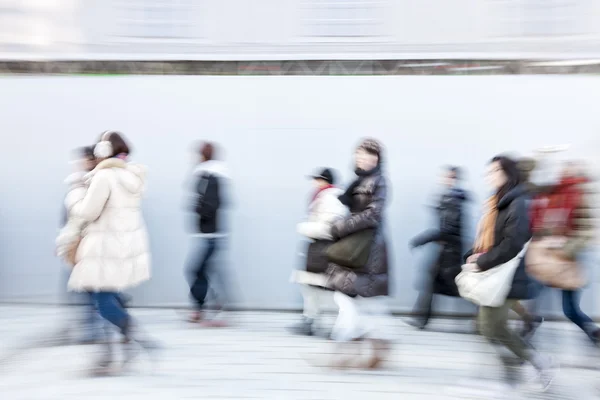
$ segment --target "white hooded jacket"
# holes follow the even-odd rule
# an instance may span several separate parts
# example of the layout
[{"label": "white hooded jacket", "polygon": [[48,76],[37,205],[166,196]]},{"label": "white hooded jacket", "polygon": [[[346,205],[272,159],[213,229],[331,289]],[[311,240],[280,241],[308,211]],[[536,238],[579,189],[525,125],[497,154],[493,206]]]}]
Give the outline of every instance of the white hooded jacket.
[{"label": "white hooded jacket", "polygon": [[329,188],[320,192],[310,204],[309,209],[308,220],[297,225],[297,232],[310,239],[317,240],[332,240],[331,227],[334,222],[345,217],[349,214],[349,210],[341,202],[338,198],[343,192],[340,188]]},{"label": "white hooded jacket", "polygon": [[128,163],[116,157],[100,162],[94,170],[84,176],[72,175],[67,181],[70,186],[65,202],[68,212],[68,221],[57,239],[58,254],[64,253],[67,246],[81,236],[81,241],[77,249],[75,266],[69,279],[69,289],[77,291],[119,291],[136,286],[150,278],[150,257],[148,237],[141,210],[141,200],[145,185],[146,168],[140,164]]}]

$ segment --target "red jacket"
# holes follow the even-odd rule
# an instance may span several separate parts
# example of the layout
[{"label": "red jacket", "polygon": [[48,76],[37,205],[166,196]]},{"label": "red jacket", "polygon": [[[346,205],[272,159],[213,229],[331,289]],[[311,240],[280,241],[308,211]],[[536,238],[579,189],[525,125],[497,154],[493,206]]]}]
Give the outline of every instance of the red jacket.
[{"label": "red jacket", "polygon": [[581,204],[584,194],[579,185],[588,182],[588,179],[584,177],[566,177],[561,180],[550,192],[542,195],[536,196],[533,200],[530,210],[531,229],[534,234],[551,235],[570,235],[574,229],[574,212]]}]

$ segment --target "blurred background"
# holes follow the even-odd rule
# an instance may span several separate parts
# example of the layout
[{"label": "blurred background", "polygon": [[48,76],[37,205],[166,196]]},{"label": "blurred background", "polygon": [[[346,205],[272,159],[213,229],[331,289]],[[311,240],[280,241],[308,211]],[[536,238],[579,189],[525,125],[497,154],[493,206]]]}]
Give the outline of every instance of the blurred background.
[{"label": "blurred background", "polygon": [[[133,158],[150,166],[149,185],[144,208],[152,243],[154,279],[132,294],[134,306],[175,307],[188,305],[184,266],[188,245],[183,187],[191,169],[190,144],[197,140],[211,140],[221,144],[233,178],[232,238],[227,259],[237,294],[235,308],[299,310],[302,304],[298,288],[288,282],[291,269],[299,265],[299,239],[294,225],[303,218],[310,186],[304,177],[317,167],[328,166],[342,171],[344,184],[352,179],[351,158],[354,146],[363,135],[377,137],[386,147],[386,167],[393,194],[386,219],[393,249],[394,311],[409,312],[417,293],[414,288],[429,252],[409,252],[408,240],[433,224],[433,215],[426,206],[433,202],[440,165],[461,165],[466,171],[466,188],[475,194],[470,212],[473,228],[487,193],[483,180],[486,161],[501,152],[529,155],[542,146],[570,143],[570,149],[559,157],[586,159],[596,173],[600,142],[597,106],[600,102],[600,2],[590,0],[269,0],[89,0],[0,0],[0,125],[4,146],[0,146],[0,302],[50,304],[61,300],[61,262],[54,257],[54,240],[58,229],[71,149],[92,143],[104,129],[120,130],[133,142]],[[592,277],[591,287],[583,294],[582,309],[600,318],[598,259],[591,250],[587,263]],[[474,311],[466,302],[450,299],[440,306],[443,313],[457,315]],[[547,314],[561,316],[558,294],[548,303]]]},{"label": "blurred background", "polygon": [[593,0],[464,0],[459,2],[438,0],[259,0],[251,2],[239,0],[1,0],[0,5],[0,47],[4,59],[46,59],[235,60],[304,60],[359,59],[363,60],[461,58],[478,59],[514,59],[599,57],[600,27],[597,22],[600,4]]}]

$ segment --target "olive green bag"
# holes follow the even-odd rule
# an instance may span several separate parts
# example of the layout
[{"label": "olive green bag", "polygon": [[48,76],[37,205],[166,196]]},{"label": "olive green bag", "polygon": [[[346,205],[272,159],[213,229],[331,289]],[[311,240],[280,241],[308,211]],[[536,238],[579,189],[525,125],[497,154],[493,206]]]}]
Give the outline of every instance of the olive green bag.
[{"label": "olive green bag", "polygon": [[329,246],[326,251],[326,255],[329,261],[344,267],[351,268],[362,268],[367,264],[371,251],[371,247],[375,237],[375,229],[367,229],[349,235],[343,238]]}]

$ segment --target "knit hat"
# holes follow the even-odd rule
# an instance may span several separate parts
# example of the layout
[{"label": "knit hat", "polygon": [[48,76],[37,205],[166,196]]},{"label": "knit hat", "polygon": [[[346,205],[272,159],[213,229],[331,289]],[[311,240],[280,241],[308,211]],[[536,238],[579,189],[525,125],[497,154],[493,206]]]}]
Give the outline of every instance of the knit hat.
[{"label": "knit hat", "polygon": [[365,138],[357,148],[362,149],[371,154],[379,156],[378,157],[380,162],[381,162],[382,150],[383,150],[382,146],[378,140],[371,138]]}]

